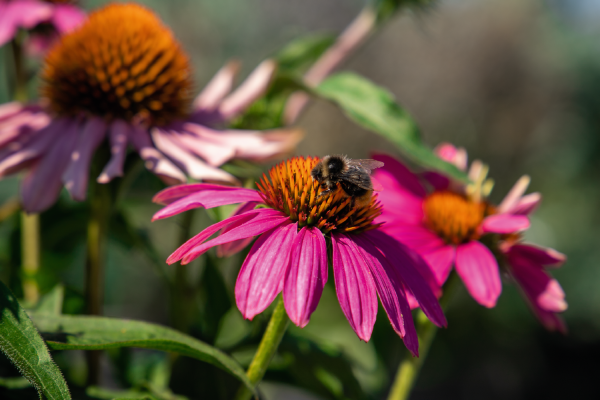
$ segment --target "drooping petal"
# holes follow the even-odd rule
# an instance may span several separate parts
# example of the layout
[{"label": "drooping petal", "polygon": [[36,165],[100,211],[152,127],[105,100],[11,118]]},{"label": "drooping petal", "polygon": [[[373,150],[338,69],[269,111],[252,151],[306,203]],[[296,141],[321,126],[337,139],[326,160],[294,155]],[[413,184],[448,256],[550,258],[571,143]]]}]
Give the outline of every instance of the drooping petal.
[{"label": "drooping petal", "polygon": [[303,227],[297,235],[291,247],[291,258],[284,282],[283,299],[288,316],[298,327],[304,327],[309,321],[311,315],[317,307],[324,287],[328,277],[328,270],[327,249],[324,236],[319,229],[312,227]]},{"label": "drooping petal", "polygon": [[181,264],[187,264],[205,252],[212,247],[225,243],[259,235],[275,227],[284,223],[290,219],[287,216],[275,210],[271,210],[272,212],[267,212],[264,209],[256,211],[262,211],[253,218],[242,224],[234,227],[216,238],[195,246],[186,253]]},{"label": "drooping petal", "polygon": [[256,190],[252,189],[238,188],[222,186],[217,189],[209,189],[193,193],[187,196],[173,202],[154,214],[152,220],[163,219],[194,208],[202,207],[207,209],[223,205],[252,201],[261,203],[262,199]]},{"label": "drooping petal", "polygon": [[159,204],[167,205],[194,193],[205,190],[238,190],[238,187],[225,186],[217,184],[199,183],[192,184],[184,184],[171,186],[164,189],[159,192],[153,197],[152,201]]},{"label": "drooping petal", "polygon": [[510,262],[513,257],[517,256],[528,260],[541,266],[552,267],[560,267],[566,260],[566,256],[563,254],[553,249],[538,246],[530,244],[516,244],[511,246],[507,256]]},{"label": "drooping petal", "polygon": [[[228,257],[232,255],[237,253],[245,248],[249,244],[250,244],[254,237],[248,237],[250,238],[242,239],[222,244],[217,247],[217,257]],[[243,203],[233,212],[231,216],[240,215],[249,211],[253,210],[258,203],[256,202],[246,202],[248,203]],[[221,235],[231,229],[225,228],[221,231]]]},{"label": "drooping petal", "polygon": [[129,138],[133,146],[145,162],[145,167],[158,176],[169,185],[186,182],[187,178],[183,172],[154,147],[147,131],[138,126],[132,126]]},{"label": "drooping petal", "polygon": [[439,287],[443,286],[447,279],[454,263],[455,257],[455,247],[451,245],[441,245],[443,246],[418,251],[419,254],[429,266],[435,278],[436,282]]},{"label": "drooping petal", "polygon": [[287,223],[274,228],[262,234],[253,245],[241,268],[235,286],[235,293],[236,303],[244,318],[251,320],[256,315],[265,310],[283,288],[284,279],[289,263],[292,247],[297,231],[297,223]]},{"label": "drooping petal", "polygon": [[455,267],[456,271],[461,278],[471,296],[480,304],[486,307],[490,308],[494,307],[501,292],[502,288],[498,265],[496,259],[489,249],[478,241],[472,241],[468,243],[459,245],[456,250],[456,258]]},{"label": "drooping petal", "polygon": [[236,116],[267,91],[269,85],[277,66],[273,60],[264,60],[237,89],[223,100],[219,108],[220,113],[224,120],[228,120]]},{"label": "drooping petal", "polygon": [[0,146],[4,146],[11,142],[22,142],[27,140],[33,134],[47,126],[51,121],[50,117],[45,113],[33,112],[27,109],[25,109],[20,112],[5,120],[0,123]]},{"label": "drooping petal", "polygon": [[200,157],[210,165],[214,167],[219,166],[234,158],[236,151],[235,146],[215,139],[210,135],[203,134],[208,128],[192,122],[183,123],[179,129],[175,129],[170,132],[173,140],[178,142],[179,146],[185,148],[190,152]]},{"label": "drooping petal", "polygon": [[535,192],[529,194],[522,197],[512,209],[508,210],[509,213],[516,215],[523,215],[527,216],[532,213],[536,210],[540,203],[542,198],[540,193]]},{"label": "drooping petal", "polygon": [[489,232],[494,233],[507,234],[524,231],[530,226],[529,218],[523,215],[501,214],[495,214],[485,218],[482,223],[481,228],[482,232],[487,233]]},{"label": "drooping petal", "polygon": [[438,235],[421,224],[415,225],[399,223],[401,224],[397,224],[393,223],[387,223],[379,229],[383,231],[401,243],[420,252],[430,249],[442,247],[446,244]]},{"label": "drooping petal", "polygon": [[196,179],[225,182],[233,184],[239,184],[235,177],[221,169],[210,166],[197,157],[189,153],[185,148],[181,147],[170,137],[169,133],[165,132],[155,127],[152,131],[152,137],[157,148],[170,158],[175,162],[183,166],[188,175]]},{"label": "drooping petal", "polygon": [[51,146],[56,143],[59,137],[68,126],[67,122],[62,119],[58,119],[39,131],[35,132],[31,138],[23,138],[23,141],[11,143],[5,150],[6,154],[0,150],[0,177],[12,174],[24,168],[34,160],[42,156],[47,150]]},{"label": "drooping petal", "polygon": [[[19,102],[13,101],[15,102],[11,102],[0,105],[0,122],[15,115],[21,111],[23,110],[24,106]],[[0,4],[0,12],[1,10],[2,4]]]},{"label": "drooping petal", "polygon": [[214,110],[218,107],[222,100],[232,89],[235,77],[240,68],[240,63],[237,61],[231,61],[222,67],[200,93],[194,101],[193,106],[193,110],[200,110],[202,109],[211,111]]},{"label": "drooping petal", "polygon": [[[384,187],[390,187],[408,192],[419,198],[425,197],[426,191],[416,175],[414,174],[405,166],[396,159],[390,156],[382,154],[374,154],[373,158],[384,163],[383,167],[377,169],[374,174]],[[380,173],[385,171],[385,175]]]},{"label": "drooping petal", "polygon": [[86,196],[88,182],[89,168],[95,151],[104,139],[106,135],[106,124],[100,117],[90,117],[87,121],[78,138],[77,144],[75,149],[70,156],[71,162],[62,176],[65,187],[76,201],[83,201]]},{"label": "drooping petal", "polygon": [[386,259],[377,256],[382,254],[369,240],[366,240],[359,235],[348,236],[346,242],[355,252],[361,256],[368,267],[374,279],[380,300],[393,328],[398,335],[403,338],[408,349],[416,356],[418,356],[418,340],[409,306],[406,299],[402,282],[398,281],[396,275],[390,276],[387,271],[392,267],[388,265],[386,267],[382,266],[382,262],[387,263]]},{"label": "drooping petal", "polygon": [[333,261],[334,277],[337,296],[343,312],[358,337],[366,342],[370,339],[376,318],[377,310],[377,296],[376,287],[371,274],[363,259],[351,249],[347,243],[348,239],[343,235],[332,233]]},{"label": "drooping petal", "polygon": [[52,13],[52,5],[40,1],[23,0],[4,3],[0,9],[0,46],[10,41],[16,33],[18,28],[21,27],[28,29],[32,28],[41,22],[49,20]]},{"label": "drooping petal", "polygon": [[70,4],[55,4],[52,17],[52,22],[59,33],[67,33],[78,27],[86,18],[85,12],[77,6]]},{"label": "drooping petal", "polygon": [[388,275],[400,282],[404,283],[408,290],[412,292],[426,316],[437,326],[447,326],[447,321],[434,293],[439,290],[434,277],[425,261],[414,251],[404,245],[385,233],[377,229],[365,232],[362,236],[366,239],[370,241],[373,246],[379,250],[379,254],[375,254],[386,269]]},{"label": "drooping petal", "polygon": [[124,120],[116,120],[111,124],[109,135],[111,156],[110,160],[103,170],[97,180],[100,183],[109,183],[113,178],[123,176],[123,167],[127,150],[127,146],[130,128]]},{"label": "drooping petal", "polygon": [[497,209],[498,213],[505,213],[514,208],[518,202],[522,197],[527,189],[531,180],[529,176],[524,175],[516,182],[500,204]]},{"label": "drooping petal", "polygon": [[21,195],[24,209],[29,213],[38,213],[47,209],[55,202],[59,195],[62,187],[62,176],[70,161],[71,154],[75,147],[80,128],[77,123],[72,123],[58,137],[57,141],[48,149],[42,157],[30,170],[23,180],[21,187]]}]

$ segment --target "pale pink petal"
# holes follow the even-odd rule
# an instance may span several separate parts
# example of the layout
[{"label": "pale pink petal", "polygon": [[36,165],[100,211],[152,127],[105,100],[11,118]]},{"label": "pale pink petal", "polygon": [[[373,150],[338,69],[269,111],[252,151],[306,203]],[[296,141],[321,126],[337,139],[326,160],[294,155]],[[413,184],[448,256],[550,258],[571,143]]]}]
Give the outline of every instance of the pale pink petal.
[{"label": "pale pink petal", "polygon": [[512,209],[508,210],[509,213],[516,215],[523,215],[527,216],[537,209],[541,201],[541,194],[536,192],[523,196]]},{"label": "pale pink petal", "polygon": [[[232,255],[237,253],[247,247],[252,241],[255,237],[251,237],[234,241],[217,246],[217,257],[228,257]],[[253,210],[258,203],[256,202],[248,202],[240,205],[231,215],[232,216],[239,215],[247,212]],[[231,229],[228,227],[223,229],[220,233],[222,234],[226,232]]]},{"label": "pale pink petal", "polygon": [[312,227],[305,227],[300,230],[291,246],[291,259],[285,278],[283,292],[283,299],[287,313],[293,323],[302,328],[307,325],[311,315],[317,307],[322,294],[323,289],[328,278],[328,265],[327,248],[324,236],[319,229]]},{"label": "pale pink petal", "polygon": [[32,28],[41,22],[46,21],[51,17],[52,10],[52,6],[48,3],[32,0],[23,0],[19,1],[14,1],[2,4],[2,8],[0,8],[0,46],[4,45],[12,39],[16,33],[18,28],[21,27],[28,29]]},{"label": "pale pink petal", "polygon": [[171,186],[164,189],[159,192],[153,197],[152,201],[156,203],[167,205],[172,203],[182,198],[194,193],[205,190],[239,190],[239,187],[223,186],[223,185],[203,183],[196,183],[192,184],[184,184]]},{"label": "pale pink petal", "polygon": [[276,63],[272,60],[264,60],[237,89],[223,100],[219,108],[220,113],[223,119],[228,120],[236,116],[245,110],[252,103],[266,92],[277,67]]},{"label": "pale pink petal", "polygon": [[349,239],[344,235],[332,233],[331,237],[333,250],[333,264],[336,292],[342,310],[358,337],[366,342],[370,339],[376,318],[377,310],[377,296],[376,287],[372,275],[364,261],[348,244]]},{"label": "pale pink petal", "polygon": [[53,146],[48,149],[40,160],[31,168],[21,184],[21,193],[23,208],[29,213],[38,213],[47,209],[55,202],[59,195],[62,187],[62,176],[70,161],[70,156],[77,142],[77,138],[80,132],[80,128],[77,123],[73,123],[61,133]]},{"label": "pale pink petal", "polygon": [[417,252],[425,261],[429,265],[438,286],[442,288],[448,277],[454,263],[455,257],[455,247],[452,245],[445,245],[438,247],[425,249]]},{"label": "pale pink petal", "polygon": [[262,235],[257,239],[241,267],[235,286],[235,297],[238,308],[246,319],[252,319],[267,308],[282,289],[285,275],[288,267],[293,243],[297,233],[297,223],[287,223],[272,229]]},{"label": "pale pink petal", "polygon": [[550,331],[558,331],[565,335],[569,332],[564,321],[560,316],[555,313],[546,311],[539,308],[532,304],[530,304],[532,310],[536,316],[544,326],[544,327]]},{"label": "pale pink petal", "polygon": [[465,244],[459,245],[456,250],[455,270],[461,278],[471,296],[480,304],[486,307],[490,308],[494,307],[501,292],[502,288],[498,265],[496,259],[489,249],[478,241],[472,241]]},{"label": "pale pink petal", "polygon": [[449,143],[440,143],[434,150],[438,157],[445,161],[449,162],[453,164],[458,168],[463,171],[465,171],[467,167],[467,151],[463,148],[457,148],[453,145]]},{"label": "pale pink petal", "polygon": [[[19,102],[11,102],[0,105],[0,122],[15,115],[20,112],[24,109],[24,106]],[[0,2],[0,7],[2,6]],[[0,10],[1,12],[1,7]]]},{"label": "pale pink petal", "polygon": [[[376,170],[375,175],[380,182],[384,186],[385,190],[403,190],[404,192],[408,192],[419,198],[425,197],[426,191],[416,175],[409,170],[409,169],[396,159],[390,156],[383,154],[374,154],[373,159],[383,162],[384,166]],[[381,173],[385,171],[385,175]]]},{"label": "pale pink petal", "polygon": [[435,292],[440,291],[434,277],[425,261],[414,251],[400,243],[390,236],[379,230],[372,230],[361,234],[365,239],[370,241],[374,247],[378,249],[380,253],[372,254],[378,258],[390,277],[398,282],[404,283],[407,289],[411,291],[419,303],[421,308],[425,314],[432,322],[438,326],[446,326],[447,322],[443,312],[437,300]]},{"label": "pale pink petal", "polygon": [[65,120],[59,119],[39,131],[31,133],[33,137],[27,139],[20,137],[18,138],[26,140],[13,142],[0,151],[0,177],[12,174],[24,168],[34,160],[42,156],[51,145],[55,144],[59,137],[68,125]]},{"label": "pale pink petal", "polygon": [[[187,264],[205,252],[212,247],[225,243],[259,235],[271,229],[284,223],[290,219],[287,216],[276,210],[271,210],[272,212],[263,211],[250,220],[240,225],[234,227],[216,238],[195,246],[186,253],[181,264]],[[247,215],[251,213],[241,214]]]},{"label": "pale pink petal", "polygon": [[110,160],[101,173],[97,180],[100,183],[109,183],[113,178],[123,176],[123,167],[127,150],[127,146],[130,128],[128,124],[122,120],[116,120],[111,124],[109,135],[111,156]]},{"label": "pale pink petal", "polygon": [[190,123],[184,123],[181,129],[174,130],[170,131],[173,141],[177,142],[179,146],[186,149],[191,153],[195,154],[212,166],[219,166],[235,157],[235,146],[216,139],[209,135],[202,133],[209,129],[201,125],[189,122]]},{"label": "pale pink petal", "polygon": [[26,141],[35,132],[46,127],[51,122],[51,118],[46,113],[33,112],[26,108],[17,114],[0,122],[0,146],[4,146],[11,141],[23,141],[24,137]]},{"label": "pale pink petal", "polygon": [[175,162],[181,164],[190,177],[203,180],[226,182],[234,184],[239,183],[235,177],[221,169],[210,166],[197,157],[189,153],[186,149],[181,147],[172,139],[168,133],[156,128],[152,129],[152,137],[157,148]]},{"label": "pale pink petal", "polygon": [[405,344],[412,354],[418,357],[418,338],[412,319],[412,315],[404,293],[404,287],[401,281],[397,281],[396,276],[390,276],[386,270],[392,268],[391,266],[383,267],[381,261],[388,263],[383,256],[380,261],[377,255],[380,254],[379,250],[368,240],[361,239],[361,235],[346,236],[346,243],[358,254],[362,257],[366,265],[368,266],[375,283],[380,300],[393,328],[398,335],[404,339]]},{"label": "pale pink petal", "polygon": [[481,231],[484,233],[490,233],[509,234],[523,231],[529,228],[530,224],[528,216],[507,214],[495,214],[485,218],[481,225]]},{"label": "pale pink petal", "polygon": [[154,147],[154,146],[147,131],[138,126],[132,126],[129,138],[133,146],[145,162],[145,167],[158,176],[169,185],[186,182],[187,178],[183,172]]},{"label": "pale pink petal", "polygon": [[519,201],[522,197],[527,189],[531,180],[529,176],[524,175],[516,182],[500,204],[497,209],[498,213],[505,213],[514,208]]},{"label": "pale pink petal", "polygon": [[553,249],[538,246],[530,244],[516,244],[511,246],[507,255],[510,263],[511,258],[515,256],[527,259],[541,266],[554,267],[560,267],[566,260],[566,256],[563,254]]},{"label": "pale pink petal", "polygon": [[211,111],[216,109],[220,104],[222,100],[232,89],[235,77],[240,68],[240,63],[237,61],[231,61],[222,67],[200,93],[194,101],[193,106],[193,110],[207,110]]},{"label": "pale pink petal", "polygon": [[62,177],[65,187],[69,192],[74,200],[83,201],[86,197],[88,182],[89,169],[95,150],[105,138],[107,126],[105,122],[99,117],[91,117],[86,122],[78,139],[76,147],[70,157],[71,162]]},{"label": "pale pink petal", "polygon": [[209,209],[218,206],[230,204],[234,204],[251,201],[258,202],[262,201],[258,191],[253,189],[237,188],[223,186],[216,190],[209,189],[193,193],[187,196],[169,204],[153,215],[152,221],[169,217],[191,209],[201,207]]},{"label": "pale pink petal", "polygon": [[16,23],[17,22],[12,16],[8,9],[9,7],[9,3],[1,1],[0,4],[0,46],[2,46],[10,41],[15,35],[17,31],[18,27]]},{"label": "pale pink petal", "polygon": [[67,4],[55,4],[52,17],[52,22],[59,33],[66,33],[71,31],[80,25],[86,18],[85,12],[75,5]]}]

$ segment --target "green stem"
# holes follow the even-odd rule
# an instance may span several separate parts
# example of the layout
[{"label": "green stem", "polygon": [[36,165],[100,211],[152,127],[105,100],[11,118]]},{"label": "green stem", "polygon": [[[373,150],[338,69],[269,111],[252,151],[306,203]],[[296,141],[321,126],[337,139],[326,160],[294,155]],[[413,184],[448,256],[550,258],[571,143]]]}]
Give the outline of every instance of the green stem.
[{"label": "green stem", "polygon": [[[188,274],[188,266],[178,263],[175,267],[175,273],[173,285],[171,287],[171,306],[172,326],[178,330],[186,333],[189,331],[194,308],[194,303],[193,299],[194,293],[193,288],[190,284]],[[191,210],[183,214],[181,224],[181,230],[177,243],[181,244],[187,241],[191,235],[191,228],[195,212]]]},{"label": "green stem", "polygon": [[22,210],[21,215],[21,253],[23,278],[22,282],[24,298],[25,303],[30,307],[36,304],[40,297],[39,287],[37,277],[40,267],[40,226],[38,214],[28,214]]},{"label": "green stem", "polygon": [[[259,346],[249,367],[246,374],[251,382],[256,386],[262,379],[282,339],[290,320],[285,310],[283,299],[279,297],[278,303],[273,313]],[[243,385],[236,395],[235,400],[247,400],[251,398],[251,392]]]},{"label": "green stem", "polygon": [[[109,219],[112,205],[110,189],[109,185],[98,184],[94,179],[90,179],[90,218],[88,222],[87,233],[87,243],[85,289],[87,312],[90,315],[102,315],[103,310],[104,292],[104,259]],[[100,372],[100,351],[89,351],[86,353],[88,372],[87,385],[97,385],[99,380]]]},{"label": "green stem", "polygon": [[[388,396],[388,400],[404,400],[408,399],[424,362],[437,332],[438,328],[427,318],[423,312],[419,309],[416,320],[416,327],[419,340],[419,357],[414,357],[408,353],[400,364],[393,382]],[[452,297],[458,286],[459,280],[458,276],[453,272],[444,286],[444,293],[440,301],[442,308],[446,309],[448,304]]]}]

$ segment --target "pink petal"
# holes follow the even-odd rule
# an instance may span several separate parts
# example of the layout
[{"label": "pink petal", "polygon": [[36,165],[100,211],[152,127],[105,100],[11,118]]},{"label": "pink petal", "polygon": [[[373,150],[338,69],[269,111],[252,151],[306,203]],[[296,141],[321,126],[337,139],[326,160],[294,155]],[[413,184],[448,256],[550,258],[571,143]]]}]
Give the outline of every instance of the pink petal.
[{"label": "pink petal", "polygon": [[47,126],[51,121],[50,117],[44,113],[35,113],[27,109],[23,109],[22,111],[0,123],[0,146],[4,146],[11,141],[22,141],[23,138],[27,139],[35,132]]},{"label": "pink petal", "polygon": [[265,310],[283,288],[284,279],[289,263],[292,247],[297,231],[297,223],[287,223],[274,228],[263,234],[257,239],[241,267],[235,286],[235,293],[236,303],[244,318],[252,320],[256,315]]},{"label": "pink petal", "polygon": [[219,166],[235,157],[235,146],[215,139],[209,135],[204,134],[205,130],[210,129],[201,125],[189,122],[184,124],[177,132],[171,131],[172,139],[177,142],[179,146],[200,157],[211,166]]},{"label": "pink petal", "polygon": [[106,136],[106,123],[101,119],[97,117],[90,117],[87,121],[80,135],[75,149],[70,156],[71,162],[62,177],[65,187],[69,192],[74,200],[81,201],[85,199],[87,190],[89,169],[95,150],[99,146]]},{"label": "pink petal", "polygon": [[325,238],[319,229],[312,227],[305,227],[300,230],[291,246],[291,260],[285,278],[283,292],[283,299],[287,313],[293,323],[302,328],[308,324],[311,315],[317,307],[324,287],[328,277],[328,259]]},{"label": "pink petal", "polygon": [[372,276],[367,266],[361,256],[355,253],[349,245],[349,239],[344,235],[332,233],[331,237],[333,250],[333,266],[336,290],[338,299],[343,312],[358,337],[366,342],[370,339],[376,318],[377,310],[377,300],[376,287]]},{"label": "pink petal", "polygon": [[[242,250],[251,243],[254,237],[251,237],[234,241],[217,246],[217,257],[228,257],[237,253]],[[253,210],[258,203],[256,202],[248,202],[246,203],[242,203],[230,216],[240,215],[249,211]],[[225,227],[220,233],[222,234],[231,229]]]},{"label": "pink petal", "polygon": [[[66,128],[68,123],[65,120],[59,119],[39,131],[35,132],[33,137],[28,141],[25,140],[22,144],[18,142],[14,142],[7,146],[6,150],[6,156],[2,155],[0,165],[0,177],[9,175],[27,166],[33,160],[42,156],[51,145],[55,144],[59,137]],[[11,151],[14,146],[15,150]]]},{"label": "pink petal", "polygon": [[165,182],[170,185],[177,183],[182,183],[187,181],[185,174],[154,147],[147,131],[138,126],[132,126],[129,138],[133,146],[145,162],[145,167],[161,178]]},{"label": "pink petal", "polygon": [[560,267],[566,260],[566,256],[563,254],[553,249],[538,246],[530,244],[516,244],[511,246],[508,253],[509,263],[511,258],[515,256],[523,258],[541,266],[545,266]]},{"label": "pink petal", "polygon": [[16,33],[18,28],[21,27],[28,29],[32,28],[41,22],[46,21],[51,17],[52,7],[49,3],[38,1],[20,0],[22,1],[14,1],[2,4],[0,10],[0,46],[10,41]]},{"label": "pink petal", "polygon": [[435,190],[440,191],[447,190],[449,187],[451,182],[449,178],[439,173],[431,171],[427,171],[420,174]]},{"label": "pink petal", "polygon": [[53,13],[52,22],[59,33],[66,33],[71,31],[80,25],[86,18],[85,12],[78,7],[70,4],[55,4]]},{"label": "pink petal", "polygon": [[[24,109],[24,107],[21,103],[14,101],[16,102],[11,102],[0,105],[0,122],[15,115],[20,112]],[[2,9],[2,3],[0,3],[0,12]]]},{"label": "pink petal", "polygon": [[486,307],[490,308],[494,307],[501,292],[502,288],[498,265],[496,259],[489,249],[478,241],[472,241],[465,244],[459,245],[456,250],[456,258],[455,267],[456,271],[461,278],[472,297],[480,304]]},{"label": "pink petal", "polygon": [[536,192],[522,197],[513,208],[508,211],[510,213],[516,215],[523,215],[527,216],[535,211],[539,205],[541,201],[541,194]]},{"label": "pink petal", "polygon": [[128,137],[130,129],[128,124],[122,120],[116,120],[111,124],[109,135],[111,155],[111,159],[105,167],[100,175],[96,180],[100,183],[109,183],[113,178],[123,176],[123,166],[127,150]]},{"label": "pink petal", "polygon": [[59,195],[62,187],[62,176],[70,161],[70,156],[77,142],[80,128],[77,123],[72,123],[58,137],[53,146],[48,149],[40,160],[30,170],[23,180],[21,187],[21,193],[23,208],[29,213],[38,213],[47,209],[55,202]]},{"label": "pink petal", "polygon": [[205,190],[237,190],[240,188],[215,184],[199,183],[193,184],[184,184],[171,186],[164,189],[159,192],[153,197],[152,201],[156,203],[165,205],[170,204],[182,198],[194,193]]},{"label": "pink petal", "polygon": [[505,213],[514,208],[519,201],[522,197],[527,189],[531,180],[529,176],[525,175],[518,180],[508,193],[500,204],[497,209],[498,213]]},{"label": "pink petal", "polygon": [[451,245],[445,245],[435,248],[425,249],[422,251],[418,251],[419,255],[423,258],[430,268],[435,278],[436,283],[438,287],[442,287],[448,277],[454,263],[455,257],[455,247]]},{"label": "pink petal", "polygon": [[[234,227],[216,238],[195,246],[188,251],[182,261],[182,264],[187,264],[205,252],[212,247],[225,243],[259,235],[271,229],[284,223],[290,219],[287,216],[276,210],[270,210],[273,212],[265,212],[263,208],[263,211],[250,220],[240,225]],[[245,215],[251,214],[247,212]]]},{"label": "pink petal", "polygon": [[[409,169],[396,159],[390,156],[382,154],[374,154],[373,159],[383,162],[384,166],[376,170],[376,173],[374,174],[385,188],[392,187],[396,190],[402,190],[408,192],[419,198],[425,197],[426,191],[416,175],[412,173]],[[385,174],[380,173],[385,172]]]},{"label": "pink petal", "polygon": [[217,73],[205,87],[194,101],[193,108],[195,110],[203,109],[211,111],[217,108],[223,99],[232,89],[235,77],[240,68],[240,63],[237,61],[230,61],[217,72]]},{"label": "pink petal", "polygon": [[237,179],[223,170],[210,166],[197,157],[189,153],[186,149],[181,147],[171,138],[169,134],[155,127],[152,131],[152,137],[157,148],[170,158],[183,166],[188,175],[196,179],[226,182],[234,184],[238,183]]},{"label": "pink petal", "polygon": [[447,326],[447,321],[434,293],[439,290],[428,266],[425,262],[417,253],[395,240],[390,236],[379,230],[372,230],[362,234],[366,240],[369,240],[375,248],[379,250],[379,254],[374,254],[379,260],[386,270],[389,276],[399,282],[404,283],[408,290],[410,290],[417,300],[426,316],[437,326]]},{"label": "pink petal", "polygon": [[253,189],[238,188],[222,186],[218,189],[209,189],[197,192],[173,202],[154,214],[152,221],[169,217],[191,209],[201,207],[209,209],[218,206],[230,204],[234,204],[251,201],[256,202],[262,202],[259,192]]},{"label": "pink petal", "polygon": [[393,328],[398,335],[403,338],[406,346],[416,356],[418,356],[418,339],[409,306],[406,299],[402,282],[395,279],[398,277],[388,275],[387,269],[394,268],[387,264],[387,268],[382,267],[382,262],[388,264],[384,257],[377,258],[381,254],[377,248],[368,240],[366,240],[359,235],[347,236],[347,242],[356,253],[360,254],[370,271],[374,279],[379,297]]},{"label": "pink petal", "polygon": [[[420,223],[418,225],[414,225],[399,223],[387,223],[378,229],[391,236],[399,242],[422,253],[428,249],[438,248],[444,246],[445,242],[438,235],[427,228]],[[378,218],[375,222],[381,222]]]},{"label": "pink petal", "polygon": [[223,119],[228,120],[236,116],[245,110],[252,103],[266,92],[277,67],[276,63],[272,60],[267,60],[262,62],[236,90],[223,100],[219,108],[220,113]]},{"label": "pink petal", "polygon": [[489,232],[503,234],[509,234],[526,230],[530,225],[529,218],[525,216],[508,214],[495,214],[485,218],[481,226],[482,232],[487,233]]},{"label": "pink petal", "polygon": [[457,148],[453,145],[449,143],[440,143],[434,150],[438,157],[445,161],[449,162],[453,164],[458,168],[463,171],[465,171],[467,167],[467,154],[465,148]]}]

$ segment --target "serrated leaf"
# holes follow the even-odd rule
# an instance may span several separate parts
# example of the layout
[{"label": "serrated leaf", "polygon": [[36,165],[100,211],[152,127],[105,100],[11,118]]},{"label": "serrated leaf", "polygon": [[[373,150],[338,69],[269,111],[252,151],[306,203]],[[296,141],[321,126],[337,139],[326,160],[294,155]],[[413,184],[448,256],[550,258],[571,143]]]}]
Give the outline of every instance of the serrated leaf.
[{"label": "serrated leaf", "polygon": [[59,369],[53,361],[43,340],[25,311],[19,304],[14,296],[4,284],[0,281],[0,349],[15,365],[26,379],[37,389],[40,396],[43,394],[48,399],[52,400],[71,399],[68,387]]},{"label": "serrated leaf", "polygon": [[246,376],[245,372],[237,362],[221,351],[203,342],[172,329],[147,322],[100,317],[82,316],[55,316],[33,313],[32,317],[39,330],[43,333],[49,347],[54,350],[98,350],[123,347],[138,347],[173,352],[204,361],[214,365],[228,372],[237,378],[254,392],[253,386]]},{"label": "serrated leaf", "polygon": [[314,89],[314,93],[337,104],[356,123],[384,137],[390,141],[409,158],[424,167],[434,169],[463,182],[467,181],[466,174],[453,165],[438,158],[432,150],[423,143],[418,127],[410,115],[396,103],[393,95],[385,89],[358,75],[346,72],[331,76]]}]

